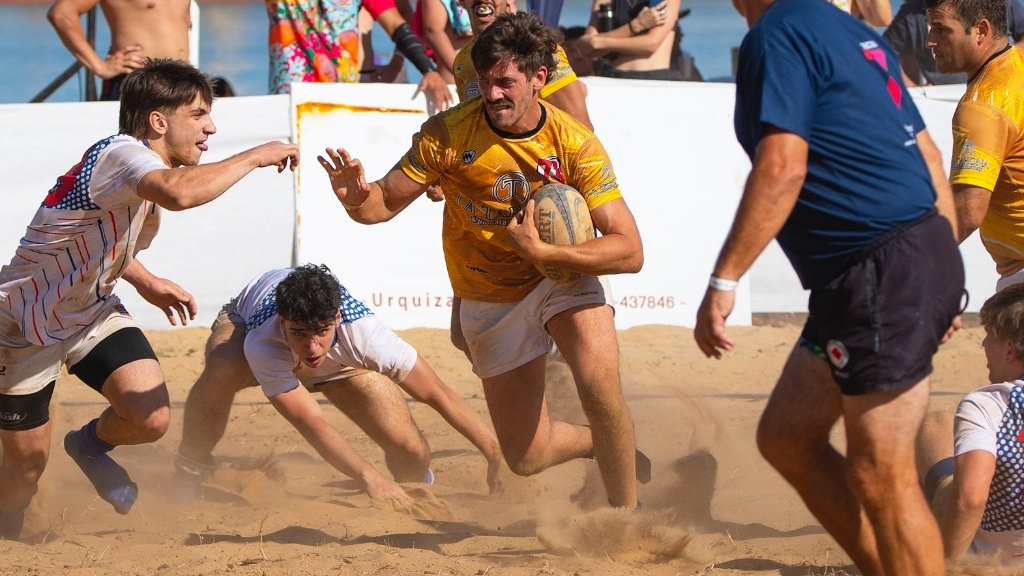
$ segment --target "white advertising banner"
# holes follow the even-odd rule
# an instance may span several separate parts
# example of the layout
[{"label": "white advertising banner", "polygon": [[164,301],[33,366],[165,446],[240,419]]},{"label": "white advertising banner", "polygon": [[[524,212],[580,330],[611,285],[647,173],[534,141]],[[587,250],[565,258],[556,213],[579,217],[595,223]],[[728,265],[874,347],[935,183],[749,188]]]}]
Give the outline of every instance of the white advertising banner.
[{"label": "white advertising banner", "polygon": [[[636,217],[644,240],[645,264],[640,274],[609,276],[616,305],[616,324],[620,328],[646,324],[667,324],[691,326],[717,252],[727,232],[749,164],[729,130],[713,129],[730,123],[732,87],[728,85],[693,85],[684,90],[674,83],[594,83],[587,101],[596,131],[611,156],[624,197]],[[350,220],[334,196],[323,168],[311,160],[327,147],[344,148],[363,163],[369,181],[380,178],[407,152],[412,136],[427,117],[423,95],[411,100],[412,90],[391,86],[367,85],[344,87],[300,83],[292,88],[292,103],[296,136],[303,158],[298,180],[299,262],[326,262],[356,296],[369,304],[394,328],[449,326],[451,293],[440,245],[441,205],[421,197],[390,222],[367,227]],[[750,324],[749,284],[742,283],[732,322]],[[619,111],[623,102],[640,102],[644,104]],[[663,126],[673,126],[671,133],[657,134]],[[691,114],[699,105],[701,115]]]},{"label": "white advertising banner", "polygon": [[[391,222],[369,227],[352,222],[338,203],[316,158],[327,147],[344,147],[364,163],[369,179],[380,178],[404,153],[427,114],[425,102],[412,85],[338,85],[297,84],[291,96],[225,98],[214,103],[213,117],[218,129],[201,161],[210,163],[269,140],[295,138],[303,156],[296,175],[260,168],[244,178],[223,196],[206,205],[183,212],[164,212],[160,234],[140,258],[154,273],[177,282],[196,297],[200,311],[196,324],[209,325],[222,305],[249,280],[266,269],[306,262],[326,262],[350,289],[396,329],[449,326],[451,294],[440,245],[441,204],[420,198]],[[640,274],[610,276],[620,329],[648,323],[692,326],[709,273],[730,225],[750,164],[736,142],[732,126],[734,86],[727,84],[628,82],[587,77],[589,111],[597,133],[611,156],[624,196],[637,219],[644,242],[646,262]],[[4,191],[0,216],[0,263],[8,262],[37,206],[58,177],[78,162],[89,145],[117,131],[117,103],[0,104],[0,121],[9,137],[0,142],[0,179]],[[732,324],[750,324],[751,312],[805,312],[806,294],[778,247],[772,243],[741,283]],[[963,86],[913,90],[914,98],[948,165],[951,145],[950,119]],[[976,311],[993,290],[997,274],[976,233],[962,245],[970,297],[969,311]],[[149,329],[169,327],[160,311],[140,299],[130,285],[119,283],[117,291],[142,327]]]}]

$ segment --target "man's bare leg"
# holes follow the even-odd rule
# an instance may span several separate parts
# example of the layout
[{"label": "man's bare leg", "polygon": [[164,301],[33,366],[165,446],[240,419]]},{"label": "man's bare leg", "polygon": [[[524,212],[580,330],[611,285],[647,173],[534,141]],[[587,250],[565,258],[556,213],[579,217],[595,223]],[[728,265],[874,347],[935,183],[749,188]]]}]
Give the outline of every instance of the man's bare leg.
[{"label": "man's bare leg", "polygon": [[872,527],[848,481],[847,460],[829,442],[830,431],[842,413],[842,396],[830,373],[826,362],[798,344],[792,352],[772,393],[758,426],[757,442],[762,455],[797,491],[810,511],[849,555],[865,576],[883,574]]},{"label": "man's bare leg", "polygon": [[206,344],[204,369],[188,394],[184,410],[182,436],[176,460],[178,475],[176,482],[183,485],[175,488],[177,499],[185,501],[198,497],[199,484],[214,470],[212,452],[225,433],[233,400],[237,392],[256,383],[244,355],[244,327],[222,319],[216,323]]},{"label": "man's bare leg", "polygon": [[548,321],[547,328],[572,371],[583,409],[592,429],[593,450],[611,505],[633,509],[637,506],[636,451],[632,420],[622,392],[619,371],[619,350],[614,325],[612,308],[606,305],[593,305],[570,309],[555,316]]},{"label": "man's bare leg", "polygon": [[517,475],[526,476],[538,473],[551,466],[588,455],[593,449],[591,430],[586,426],[551,420],[544,393],[546,353],[510,371],[494,377],[483,379],[483,385],[488,408],[503,455],[511,470]]},{"label": "man's bare leg", "polygon": [[915,440],[928,404],[929,382],[926,378],[911,387],[897,391],[843,397],[843,409],[848,441],[847,459],[851,487],[861,503],[873,527],[884,573],[894,575],[940,575],[945,571],[940,531],[921,490],[915,464]]},{"label": "man's bare leg", "polygon": [[133,506],[139,491],[126,470],[107,454],[118,445],[134,445],[154,442],[164,435],[169,425],[170,412],[168,391],[158,362],[151,358],[143,358],[123,365],[113,371],[104,381],[101,392],[111,405],[99,416],[78,430],[74,430],[65,435],[63,444],[65,449],[93,485],[99,496],[112,505],[119,514],[127,514]]},{"label": "man's bare leg", "polygon": [[21,533],[25,510],[38,490],[38,483],[48,460],[50,445],[50,423],[29,430],[15,431],[0,430],[0,444],[3,450],[0,466],[0,513],[0,538],[17,539]]},{"label": "man's bare leg", "polygon": [[426,478],[430,460],[429,445],[414,421],[401,389],[387,377],[375,372],[368,372],[325,386],[323,390],[324,396],[347,416],[384,450],[387,466],[397,482],[423,482]]}]

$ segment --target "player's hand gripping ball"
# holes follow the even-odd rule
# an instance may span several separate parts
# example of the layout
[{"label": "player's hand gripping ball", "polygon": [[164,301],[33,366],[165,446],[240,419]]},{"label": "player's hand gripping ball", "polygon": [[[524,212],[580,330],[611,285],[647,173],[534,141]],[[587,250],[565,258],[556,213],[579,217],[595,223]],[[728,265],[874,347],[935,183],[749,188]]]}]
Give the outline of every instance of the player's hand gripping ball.
[{"label": "player's hand gripping ball", "polygon": [[[574,245],[595,239],[595,232],[589,209],[585,200],[579,192],[572,187],[561,183],[551,183],[542,187],[533,195],[534,205],[534,222],[541,240],[549,244],[564,245]],[[537,268],[543,275],[558,282],[569,282],[577,279],[582,275],[578,272],[552,266],[542,265]]]}]

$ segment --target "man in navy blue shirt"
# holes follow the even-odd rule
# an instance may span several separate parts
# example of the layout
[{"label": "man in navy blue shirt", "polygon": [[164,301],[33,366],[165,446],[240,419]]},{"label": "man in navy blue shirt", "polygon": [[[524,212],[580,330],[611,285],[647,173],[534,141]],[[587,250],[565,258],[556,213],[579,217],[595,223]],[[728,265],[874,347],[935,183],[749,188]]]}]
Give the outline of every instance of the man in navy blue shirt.
[{"label": "man in navy blue shirt", "polygon": [[[807,322],[762,415],[756,438],[762,454],[799,493],[807,506],[865,574],[914,575],[944,572],[940,533],[918,485],[914,459],[914,437],[927,408],[932,355],[956,323],[964,282],[963,266],[956,243],[953,199],[937,150],[899,77],[898,56],[874,31],[826,2],[807,0],[733,0],[752,27],[740,47],[734,128],[753,165],[732,227],[723,246],[697,317],[694,336],[705,355],[717,357],[734,346],[723,325],[733,309],[736,283],[770,241],[776,237],[805,287],[811,290]],[[844,455],[830,444],[830,431],[842,417],[848,446]]]}]

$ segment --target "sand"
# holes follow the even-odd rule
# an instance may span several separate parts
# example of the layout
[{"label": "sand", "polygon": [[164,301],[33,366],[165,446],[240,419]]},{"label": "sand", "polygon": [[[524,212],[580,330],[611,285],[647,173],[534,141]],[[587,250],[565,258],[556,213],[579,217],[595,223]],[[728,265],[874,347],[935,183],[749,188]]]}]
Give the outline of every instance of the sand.
[{"label": "sand", "polygon": [[[593,461],[574,461],[529,478],[506,476],[502,495],[487,494],[484,459],[430,408],[413,403],[412,413],[431,444],[437,481],[433,486],[407,485],[418,503],[409,511],[370,501],[354,482],[324,463],[255,388],[237,396],[226,437],[214,453],[221,466],[197,504],[176,505],[168,497],[185,396],[201,369],[206,328],[188,328],[148,333],[165,370],[172,401],[172,427],[157,444],[117,448],[113,453],[140,485],[140,499],[129,515],[121,516],[100,499],[60,446],[63,434],[98,414],[106,401],[75,378],[63,376],[51,405],[53,434],[51,458],[26,523],[26,542],[0,541],[0,574],[246,574],[573,575],[836,575],[857,573],[847,557],[807,511],[797,496],[755,451],[754,430],[767,396],[800,329],[794,323],[730,329],[738,346],[721,361],[705,360],[693,343],[690,329],[650,325],[621,332],[623,387],[635,421],[638,444],[654,461],[654,480],[641,488],[642,514],[608,510]],[[932,409],[952,410],[963,393],[984,383],[985,363],[980,346],[984,331],[976,327],[962,330],[938,353],[933,381]],[[446,331],[422,329],[400,332],[480,414],[487,414],[480,386],[463,357],[449,344]],[[565,365],[553,364],[549,370],[549,393],[554,411],[571,420],[581,418]],[[381,450],[323,399],[323,410],[361,453],[383,468]]]}]

